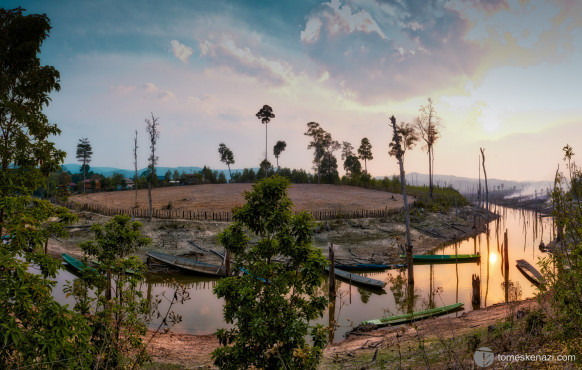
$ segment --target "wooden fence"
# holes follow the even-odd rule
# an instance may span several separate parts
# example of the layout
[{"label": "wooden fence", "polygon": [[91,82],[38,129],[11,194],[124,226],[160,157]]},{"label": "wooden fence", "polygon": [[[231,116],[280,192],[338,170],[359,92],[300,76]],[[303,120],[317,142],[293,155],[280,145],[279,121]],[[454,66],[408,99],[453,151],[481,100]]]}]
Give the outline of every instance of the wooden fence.
[{"label": "wooden fence", "polygon": [[[338,219],[377,218],[382,218],[403,212],[403,207],[399,208],[370,210],[356,210],[344,211],[340,210],[320,211],[311,211],[312,216],[318,221]],[[232,212],[226,212],[200,211],[176,210],[152,209],[152,217],[160,219],[210,220],[213,221],[232,221]],[[134,209],[125,209],[113,208],[100,205],[84,204],[79,204],[72,202],[60,202],[53,198],[52,202],[59,205],[75,211],[84,211],[96,213],[109,216],[120,215],[128,215],[137,218],[149,218],[149,210],[140,208]]]}]

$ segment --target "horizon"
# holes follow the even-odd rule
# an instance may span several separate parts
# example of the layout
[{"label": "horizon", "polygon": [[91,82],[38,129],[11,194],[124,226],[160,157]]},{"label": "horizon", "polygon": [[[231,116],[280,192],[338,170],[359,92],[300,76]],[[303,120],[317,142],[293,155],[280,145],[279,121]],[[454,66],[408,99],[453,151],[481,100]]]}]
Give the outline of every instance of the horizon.
[{"label": "horizon", "polygon": [[[52,29],[40,52],[41,63],[54,66],[61,74],[61,92],[52,92],[50,105],[44,110],[50,122],[56,123],[63,134],[50,139],[69,154],[64,162],[73,162],[78,139],[88,137],[93,149],[93,159],[106,167],[133,168],[132,137],[138,129],[139,167],[146,167],[147,147],[144,119],[151,113],[160,118],[159,167],[184,167],[196,160],[213,169],[227,168],[219,161],[218,144],[223,142],[234,152],[236,168],[256,168],[264,157],[265,127],[254,115],[265,103],[271,106],[276,116],[268,126],[269,161],[275,164],[272,148],[278,139],[288,142],[278,162],[283,167],[311,170],[313,151],[307,149],[306,122],[316,121],[338,141],[349,141],[357,149],[363,136],[371,140],[374,159],[367,162],[370,174],[398,173],[397,161],[386,153],[392,136],[387,123],[390,115],[410,123],[431,97],[443,124],[440,138],[434,146],[436,175],[477,178],[479,147],[485,148],[488,177],[510,181],[552,181],[557,165],[564,169],[562,148],[569,143],[575,151],[582,150],[572,139],[582,137],[582,111],[577,94],[582,81],[582,2],[497,0],[491,2],[437,1],[430,7],[410,1],[395,3],[366,0],[347,0],[251,3],[239,1],[194,2],[176,1],[169,5],[150,0],[118,3],[112,0],[47,2],[36,0],[25,2],[26,14],[45,12],[51,21]],[[406,173],[428,173],[428,157],[420,142],[405,158]],[[15,0],[2,3],[8,9],[23,5]],[[345,173],[337,151],[339,174]]]},{"label": "horizon", "polygon": [[[489,182],[526,183],[550,183],[553,181],[541,180],[516,180],[496,178],[488,178]],[[465,180],[478,181],[478,178],[458,176],[449,174],[436,174],[432,175],[436,178],[441,178],[452,177],[456,179]],[[132,173],[136,170],[132,169],[106,166],[93,166],[89,165],[89,170],[93,171],[94,168],[127,171]],[[415,175],[426,176],[428,182],[428,173],[421,173],[413,171],[413,172],[406,172],[407,183],[413,184],[413,182],[419,180],[412,177],[407,177],[410,175]],[[188,168],[198,168],[202,169],[204,166],[192,165],[194,166],[156,166],[156,174],[159,168],[169,169]],[[229,178],[228,169],[214,168],[208,167],[213,171],[217,171],[225,173],[227,179]],[[398,173],[387,175],[375,175],[374,178],[379,179],[386,177],[399,177]],[[81,167],[81,165],[77,163],[65,163],[60,166],[76,166]],[[246,168],[231,168],[231,172],[237,172],[242,171]],[[147,170],[147,166],[142,168],[138,168],[138,173]],[[259,167],[254,167],[252,168],[246,167],[257,171]],[[309,174],[316,175],[315,173],[309,171],[305,171]],[[483,177],[480,181],[484,182]]]}]

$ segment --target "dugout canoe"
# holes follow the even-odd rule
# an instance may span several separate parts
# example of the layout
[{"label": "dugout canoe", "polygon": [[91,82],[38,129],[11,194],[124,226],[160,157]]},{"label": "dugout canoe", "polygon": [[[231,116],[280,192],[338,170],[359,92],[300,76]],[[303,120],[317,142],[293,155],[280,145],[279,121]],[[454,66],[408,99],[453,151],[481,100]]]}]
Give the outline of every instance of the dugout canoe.
[{"label": "dugout canoe", "polygon": [[146,255],[150,258],[155,260],[172,266],[184,271],[198,274],[208,276],[223,277],[225,274],[224,267],[199,261],[185,257],[181,257],[153,251],[147,251]]},{"label": "dugout canoe", "polygon": [[[480,254],[459,254],[457,255],[413,255],[413,262],[420,263],[453,263],[476,262],[480,262],[481,257]],[[405,259],[407,255],[400,255],[400,258]]]},{"label": "dugout canoe", "polygon": [[355,264],[351,265],[347,264],[340,264],[336,263],[335,268],[345,271],[377,271],[381,270],[401,268],[406,266],[406,264],[387,265],[385,264]]},{"label": "dugout canoe", "polygon": [[[345,271],[341,270],[337,268],[334,268],[334,272],[335,276],[342,280],[349,282],[353,285],[358,286],[375,289],[383,289],[386,284],[386,282],[366,277]],[[329,272],[329,268],[326,268],[326,272]]]},{"label": "dugout canoe", "polygon": [[519,271],[531,282],[538,287],[541,283],[543,278],[540,272],[528,262],[522,259],[516,261],[516,265]]},{"label": "dugout canoe", "polygon": [[86,269],[89,269],[95,271],[93,268],[84,264],[79,260],[65,253],[62,253],[61,255],[64,261],[70,268],[77,272],[81,272]]},{"label": "dugout canoe", "polygon": [[456,303],[450,305],[411,313],[393,316],[385,318],[363,321],[362,325],[372,324],[380,327],[392,325],[396,325],[403,324],[408,322],[421,320],[435,316],[441,315],[457,311],[462,309],[463,303]]}]

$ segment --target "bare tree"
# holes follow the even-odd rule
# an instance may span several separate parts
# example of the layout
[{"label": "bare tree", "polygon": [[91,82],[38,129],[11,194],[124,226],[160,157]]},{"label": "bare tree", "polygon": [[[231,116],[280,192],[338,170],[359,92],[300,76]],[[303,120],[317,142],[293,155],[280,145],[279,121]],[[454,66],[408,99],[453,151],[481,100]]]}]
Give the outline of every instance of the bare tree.
[{"label": "bare tree", "polygon": [[400,170],[401,191],[403,196],[403,200],[405,213],[406,239],[406,257],[408,273],[409,294],[414,291],[413,256],[413,248],[410,233],[410,218],[406,190],[406,180],[404,166],[404,155],[407,149],[411,149],[415,144],[418,138],[413,126],[403,123],[397,126],[395,117],[391,115],[390,120],[393,133],[393,138],[389,145],[390,149],[389,154],[396,157],[398,161]]},{"label": "bare tree", "polygon": [[153,220],[152,219],[152,200],[151,193],[152,183],[156,175],[155,172],[155,167],[159,158],[155,153],[157,141],[159,136],[158,122],[159,118],[154,116],[151,112],[151,119],[145,119],[146,125],[146,132],[148,133],[150,142],[150,155],[148,159],[148,189],[149,211],[149,221]]},{"label": "bare tree", "polygon": [[272,118],[275,118],[275,114],[273,114],[273,109],[268,105],[264,105],[256,115],[257,118],[260,119],[263,124],[265,124],[266,132],[266,138],[265,157],[265,161],[268,161],[267,154],[268,156],[267,143],[267,128],[268,124]]},{"label": "bare tree", "polygon": [[428,104],[423,106],[419,109],[420,114],[416,121],[416,125],[419,131],[421,137],[425,143],[425,147],[427,151],[429,159],[429,190],[430,198],[433,199],[433,191],[434,153],[433,149],[435,143],[440,136],[440,119],[437,115],[431,98],[428,98]]},{"label": "bare tree", "polygon": [[484,176],[485,184],[486,214],[486,226],[487,234],[489,231],[489,210],[488,193],[488,189],[487,176],[485,166],[485,159],[484,150],[486,149],[480,148],[481,153],[482,157],[482,164]]},{"label": "bare tree", "polygon": [[137,139],[138,132],[139,131],[135,130],[134,143],[133,152],[134,162],[135,174],[134,179],[135,199],[135,208],[139,207],[138,206],[138,191],[137,186],[138,182],[137,155],[137,148],[138,150]]}]

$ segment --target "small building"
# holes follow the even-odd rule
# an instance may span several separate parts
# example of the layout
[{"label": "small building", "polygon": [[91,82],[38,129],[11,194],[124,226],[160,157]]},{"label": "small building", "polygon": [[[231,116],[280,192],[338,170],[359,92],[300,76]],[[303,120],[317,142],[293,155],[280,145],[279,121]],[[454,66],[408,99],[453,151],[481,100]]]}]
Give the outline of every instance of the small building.
[{"label": "small building", "polygon": [[126,185],[125,189],[134,189],[135,185],[134,180],[133,180],[129,178],[124,178]]},{"label": "small building", "polygon": [[101,190],[101,187],[100,180],[96,179],[96,180],[91,179],[87,179],[80,182],[83,184],[84,190],[86,192],[96,192]]}]

